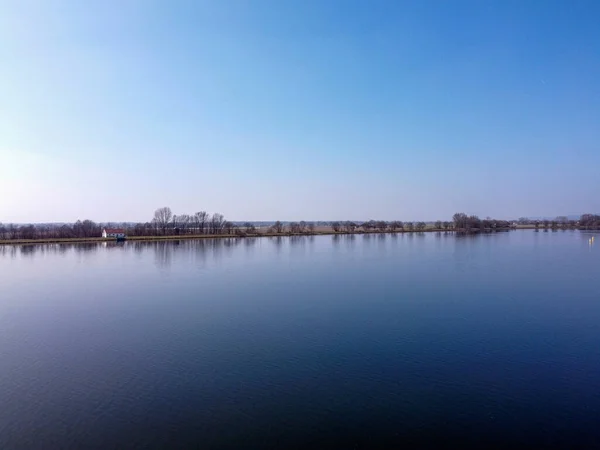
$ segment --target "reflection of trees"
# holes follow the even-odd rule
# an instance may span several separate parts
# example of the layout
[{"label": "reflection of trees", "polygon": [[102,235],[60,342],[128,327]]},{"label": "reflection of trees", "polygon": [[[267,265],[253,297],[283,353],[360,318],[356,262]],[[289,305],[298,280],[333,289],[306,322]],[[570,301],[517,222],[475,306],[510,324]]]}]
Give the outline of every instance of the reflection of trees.
[{"label": "reflection of trees", "polygon": [[356,235],[354,234],[343,235],[343,239],[345,243],[348,248],[354,248],[356,244]]},{"label": "reflection of trees", "polygon": [[178,241],[158,241],[150,243],[154,249],[155,260],[157,266],[163,268],[167,268],[171,266],[173,249],[177,244],[175,243]]},{"label": "reflection of trees", "polygon": [[99,247],[97,243],[83,243],[79,244],[73,245],[73,247],[76,253],[84,254],[87,253],[93,253],[97,252],[98,248]]},{"label": "reflection of trees", "polygon": [[154,241],[135,243],[140,245],[133,250],[137,252],[142,252],[145,247],[154,251],[156,265],[161,268],[170,268],[175,258],[191,258],[196,264],[205,262],[208,257],[212,257],[213,260],[218,260],[225,254],[229,254],[246,239],[233,237],[231,238],[202,239],[194,240],[160,241]]},{"label": "reflection of trees", "polygon": [[[299,235],[297,236],[291,236],[289,237],[290,245],[293,247],[304,246],[309,240],[309,236]],[[334,237],[338,237],[335,234]]]},{"label": "reflection of trees", "polygon": [[117,249],[121,249],[125,248],[126,242],[124,241],[110,241],[103,243],[106,244],[104,247],[111,250]]},{"label": "reflection of trees", "polygon": [[55,248],[56,252],[61,255],[62,255],[66,254],[72,245],[73,244],[57,244]]},{"label": "reflection of trees", "polygon": [[21,256],[26,257],[33,257],[37,251],[38,250],[36,245],[22,245],[20,248],[20,252]]},{"label": "reflection of trees", "polygon": [[472,233],[459,232],[455,234],[453,257],[458,270],[462,272],[468,270],[472,255],[471,247],[475,244],[475,240],[480,239],[480,235]]},{"label": "reflection of trees", "polygon": [[279,236],[275,237],[269,238],[270,242],[272,242],[275,246],[277,253],[280,253],[282,249],[283,243],[283,237]]},{"label": "reflection of trees", "polygon": [[251,248],[255,247],[258,240],[258,238],[254,237],[248,237],[243,240],[246,248]]}]

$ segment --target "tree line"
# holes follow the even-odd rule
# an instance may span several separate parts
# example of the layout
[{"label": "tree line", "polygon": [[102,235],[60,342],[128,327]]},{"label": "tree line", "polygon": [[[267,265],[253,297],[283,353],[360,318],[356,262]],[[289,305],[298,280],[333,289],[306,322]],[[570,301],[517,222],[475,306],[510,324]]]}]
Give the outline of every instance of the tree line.
[{"label": "tree line", "polygon": [[[45,239],[90,238],[100,237],[103,228],[123,228],[128,236],[210,235],[227,235],[238,236],[272,234],[314,234],[320,231],[315,223],[302,221],[285,223],[278,220],[267,228],[258,228],[253,222],[237,223],[226,220],[221,213],[210,214],[204,211],[188,214],[175,215],[169,207],[157,208],[149,222],[120,224],[114,223],[100,224],[90,220],[79,220],[72,224],[44,224],[32,225],[0,224],[0,240],[24,240]],[[511,229],[514,225],[509,221],[489,218],[481,219],[477,216],[457,212],[450,221],[423,222],[370,220],[365,222],[345,221],[337,221],[329,222],[329,229],[336,233],[403,232],[423,231],[427,230],[440,231],[479,232]],[[517,224],[532,226],[536,228],[600,230],[600,215],[584,214],[577,220],[570,220],[565,216],[560,216],[553,220],[531,220],[521,217]]]},{"label": "tree line", "polygon": [[510,221],[494,219],[490,218],[482,219],[475,215],[468,215],[464,213],[456,213],[453,217],[453,221],[454,229],[459,231],[470,232],[486,231],[503,230],[507,230],[512,228]]},{"label": "tree line", "polygon": [[590,214],[582,214],[578,220],[570,219],[566,216],[558,216],[554,219],[543,219],[539,220],[526,218],[522,217],[518,219],[518,224],[523,225],[532,226],[537,229],[541,228],[546,229],[571,229],[594,230],[600,230],[600,215]]}]

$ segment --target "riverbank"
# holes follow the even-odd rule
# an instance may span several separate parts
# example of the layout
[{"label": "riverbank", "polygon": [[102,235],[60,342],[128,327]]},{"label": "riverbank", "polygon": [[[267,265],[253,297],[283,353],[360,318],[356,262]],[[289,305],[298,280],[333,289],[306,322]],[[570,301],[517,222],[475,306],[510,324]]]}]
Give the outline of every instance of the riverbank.
[{"label": "riverbank", "polygon": [[[267,232],[227,234],[210,235],[212,234],[192,235],[143,236],[133,236],[127,237],[126,241],[156,241],[179,240],[210,239],[237,238],[287,237],[294,236],[312,236],[335,235],[396,234],[402,234],[438,232],[456,232],[452,229],[447,230],[431,228],[427,228],[423,230],[404,230],[386,231],[374,230],[364,231],[362,230],[353,232],[326,230],[319,230],[309,233],[295,233],[285,232],[281,233]],[[91,237],[89,238],[68,238],[34,239],[0,240],[0,245],[50,244],[71,243],[91,243],[116,242],[116,238],[101,238]]]}]

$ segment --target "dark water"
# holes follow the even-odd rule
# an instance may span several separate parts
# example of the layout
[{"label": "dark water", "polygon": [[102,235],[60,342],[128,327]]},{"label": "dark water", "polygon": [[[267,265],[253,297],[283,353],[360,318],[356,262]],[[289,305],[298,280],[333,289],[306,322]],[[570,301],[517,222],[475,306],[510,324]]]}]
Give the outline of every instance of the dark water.
[{"label": "dark water", "polygon": [[600,235],[594,247],[585,233],[519,231],[470,237],[440,234],[228,240],[102,245],[0,247],[0,449],[133,448],[359,448],[447,446],[451,444],[585,448],[600,447]]}]

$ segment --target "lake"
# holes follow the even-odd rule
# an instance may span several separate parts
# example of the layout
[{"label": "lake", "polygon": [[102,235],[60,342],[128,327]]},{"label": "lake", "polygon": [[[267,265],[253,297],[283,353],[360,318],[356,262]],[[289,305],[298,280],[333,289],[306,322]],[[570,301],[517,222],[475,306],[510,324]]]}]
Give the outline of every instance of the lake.
[{"label": "lake", "polygon": [[0,449],[244,448],[376,448],[405,444],[420,447],[448,444],[595,447],[600,446],[600,235],[590,244],[592,234],[575,231],[522,231],[470,236],[440,233],[228,239],[110,244],[0,246]]}]

